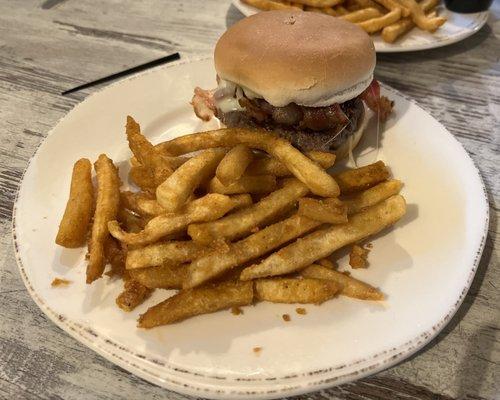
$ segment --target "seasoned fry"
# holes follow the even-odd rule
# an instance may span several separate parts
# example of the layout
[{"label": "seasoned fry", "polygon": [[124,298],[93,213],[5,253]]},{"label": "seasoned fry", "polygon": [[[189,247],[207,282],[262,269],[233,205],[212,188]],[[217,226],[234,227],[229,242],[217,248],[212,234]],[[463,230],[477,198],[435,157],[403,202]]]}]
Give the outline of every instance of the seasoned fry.
[{"label": "seasoned fry", "polygon": [[328,258],[323,258],[317,261],[317,262],[320,266],[325,267],[329,269],[336,269],[336,265]]},{"label": "seasoned fry", "polygon": [[215,177],[209,182],[209,192],[215,193],[228,194],[255,193],[268,193],[273,191],[276,187],[276,177],[273,175],[259,175],[251,176],[245,175],[238,180],[226,186],[225,186]]},{"label": "seasoned fry", "polygon": [[318,165],[291,145],[288,141],[273,135],[266,131],[246,129],[220,129],[187,135],[160,144],[157,148],[175,155],[179,155],[203,149],[218,147],[230,147],[240,144],[244,144],[251,148],[263,150],[279,160],[301,181],[315,194],[324,197],[338,197],[339,189],[335,180]]},{"label": "seasoned fry", "polygon": [[190,264],[188,268],[188,273],[183,287],[187,288],[197,286],[237,266],[257,258],[302,235],[321,225],[321,222],[316,221],[295,214],[294,216],[269,226],[235,243],[229,245],[226,251],[218,251],[210,253],[197,259]]},{"label": "seasoned fry", "polygon": [[343,205],[341,201],[336,198],[319,199],[307,198],[301,198],[299,201],[299,208],[298,213],[303,216],[325,223],[336,224],[347,223],[347,208]]},{"label": "seasoned fry", "polygon": [[183,231],[190,223],[199,222],[212,221],[221,217],[233,208],[234,204],[230,197],[219,194],[209,194],[188,204],[186,208],[183,212],[178,214],[170,213],[160,215],[150,220],[146,225],[143,231],[136,233],[128,233],[123,231],[120,227],[117,221],[110,221],[108,225],[110,233],[117,239],[125,243],[132,245],[144,245],[152,243],[169,234]]},{"label": "seasoned fry", "polygon": [[384,300],[384,296],[382,292],[370,285],[345,274],[341,272],[318,265],[313,264],[301,271],[301,275],[306,278],[322,279],[329,280],[336,282],[340,287],[339,293],[346,296],[363,300]]},{"label": "seasoned fry", "polygon": [[231,210],[234,211],[239,210],[247,207],[253,204],[252,198],[250,194],[239,194],[231,196],[230,197],[234,205],[233,209]]},{"label": "seasoned fry", "polygon": [[213,222],[196,224],[191,224],[188,228],[188,235],[195,241],[201,244],[208,244],[217,239],[224,238],[230,241],[241,237],[251,232],[252,229],[262,226],[263,224],[281,214],[286,210],[301,197],[305,196],[309,191],[307,187],[299,181],[295,179],[291,179],[283,188],[275,191],[256,203],[246,208]]},{"label": "seasoned fry", "polygon": [[391,196],[399,193],[402,187],[402,182],[397,180],[388,180],[359,193],[346,199],[342,199],[343,202],[347,209],[347,214],[353,214],[360,211],[365,208],[382,201]]},{"label": "seasoned fry", "polygon": [[127,116],[126,133],[130,148],[139,163],[150,171],[155,184],[158,185],[172,174],[173,170],[168,163],[157,150],[145,137],[141,132],[139,124],[130,116]]},{"label": "seasoned fry", "polygon": [[317,260],[326,257],[339,248],[361,240],[380,231],[396,222],[405,214],[406,206],[404,198],[398,194],[357,214],[351,216],[348,223],[340,225],[335,225],[329,228],[320,230],[298,240],[268,257],[258,264],[246,268],[240,276],[240,280],[249,280],[257,278],[287,274],[301,269],[311,264]]},{"label": "seasoned fry", "polygon": [[351,12],[340,17],[340,18],[348,21],[353,23],[362,22],[373,18],[377,18],[383,15],[382,14],[377,8],[373,8],[371,7],[369,8],[362,9],[355,11]]},{"label": "seasoned fry", "polygon": [[146,313],[141,315],[139,321],[138,326],[142,328],[151,328],[176,322],[201,314],[205,314],[233,307],[239,307],[251,304],[253,300],[253,282],[228,282],[215,285],[185,290],[150,308]]},{"label": "seasoned fry", "polygon": [[376,0],[354,0],[354,3],[357,5],[358,9],[365,8],[376,8],[380,11],[384,13],[386,9],[375,1]]},{"label": "seasoned fry", "polygon": [[59,245],[68,248],[74,248],[82,246],[85,244],[94,207],[94,191],[92,183],[91,171],[92,167],[89,159],[80,159],[74,164],[73,168],[69,198],[59,228],[55,241]]},{"label": "seasoned fry", "polygon": [[335,178],[338,183],[343,195],[350,194],[367,189],[389,178],[389,172],[382,160],[377,162],[360,168],[345,171],[336,175]]},{"label": "seasoned fry", "polygon": [[122,277],[125,271],[125,254],[118,241],[111,237],[109,237],[105,245],[104,251],[105,253],[106,263],[110,265],[112,269],[105,273],[110,276],[117,276]]},{"label": "seasoned fry", "polygon": [[[397,38],[403,35],[408,32],[415,27],[415,24],[411,18],[412,17],[406,17],[386,27],[382,31],[382,36],[383,40],[389,43],[393,43]],[[423,11],[427,12],[431,10],[439,4],[439,0],[424,0],[419,4]]]},{"label": "seasoned fry", "polygon": [[411,17],[414,23],[421,29],[431,32],[433,32],[446,22],[446,18],[442,17],[438,17],[430,18],[426,16],[424,11],[422,7],[414,0],[397,0],[404,6],[409,9],[411,13]]},{"label": "seasoned fry", "polygon": [[[265,175],[270,174],[279,177],[284,177],[293,175],[284,164],[283,164],[275,158],[271,157],[265,157],[254,160],[249,166],[246,171],[246,175]],[[327,152],[315,151],[311,151],[306,153],[309,158],[321,165],[322,168],[327,169],[333,166],[335,161],[335,154]]]},{"label": "seasoned fry", "polygon": [[292,10],[299,10],[301,9],[278,1],[268,0],[242,0],[242,2],[249,5],[264,11],[277,10],[281,10],[285,9]]},{"label": "seasoned fry", "polygon": [[401,9],[401,16],[403,17],[407,17],[410,15],[410,11],[403,3],[398,0],[373,0],[375,1],[390,11],[394,11],[398,9],[398,8]]},{"label": "seasoned fry", "polygon": [[367,258],[369,251],[369,250],[355,244],[353,246],[349,255],[349,265],[353,268],[355,269],[360,268],[366,268],[367,266]]},{"label": "seasoned fry", "polygon": [[374,18],[361,22],[356,24],[363,29],[368,33],[373,33],[377,32],[381,30],[385,27],[398,21],[401,17],[401,8],[397,8],[380,17]]},{"label": "seasoned fry", "polygon": [[271,279],[260,279],[255,282],[255,296],[257,300],[266,301],[276,303],[298,303],[305,304],[310,303],[319,304],[334,297],[341,287],[335,282],[331,280],[312,279],[308,278],[301,279],[293,278],[273,278]]},{"label": "seasoned fry", "polygon": [[144,229],[146,222],[143,218],[137,215],[130,210],[124,208],[120,208],[118,213],[117,218],[120,224],[124,227],[126,231],[131,232],[138,232]]},{"label": "seasoned fry", "polygon": [[120,193],[120,198],[121,206],[130,210],[138,214],[143,215],[142,211],[139,205],[140,202],[146,200],[151,200],[155,198],[151,193],[147,192],[140,192],[124,191]]},{"label": "seasoned fry", "polygon": [[253,153],[251,149],[244,145],[237,145],[226,154],[217,167],[215,175],[222,185],[227,186],[239,180],[243,175],[246,169],[253,159]]},{"label": "seasoned fry", "polygon": [[295,3],[302,4],[306,6],[314,7],[317,8],[332,7],[337,5],[343,3],[344,0],[294,0]]},{"label": "seasoned fry", "polygon": [[146,217],[157,216],[168,212],[159,204],[157,200],[153,199],[142,198],[138,198],[136,203],[137,207],[137,212],[141,215]]},{"label": "seasoned fry", "polygon": [[124,286],[124,291],[118,296],[116,300],[116,304],[123,310],[128,312],[131,311],[144,302],[151,294],[151,290],[137,281],[133,280],[126,280]]},{"label": "seasoned fry", "polygon": [[168,212],[177,212],[182,208],[195,189],[205,180],[213,174],[219,163],[226,153],[223,149],[209,149],[192,158],[181,166],[162,183],[156,189],[157,202]]},{"label": "seasoned fry", "polygon": [[178,264],[193,260],[200,255],[202,248],[197,244],[191,241],[172,241],[168,242],[159,242],[145,247],[129,250],[127,254],[126,263],[126,269],[135,269],[161,265],[164,264]]},{"label": "seasoned fry", "polygon": [[335,7],[335,10],[338,15],[342,16],[348,14],[348,10],[344,7],[342,5],[338,5],[340,6]]},{"label": "seasoned fry", "polygon": [[94,166],[97,174],[97,199],[89,246],[89,261],[86,273],[86,282],[89,284],[100,277],[104,270],[105,265],[104,246],[109,237],[108,222],[117,218],[120,201],[120,190],[119,192],[120,181],[117,170],[112,161],[105,154],[101,154],[96,162]]},{"label": "seasoned fry", "polygon": [[181,289],[182,285],[187,269],[185,265],[171,265],[166,264],[152,267],[128,270],[128,272],[133,279],[148,288],[152,289],[156,288],[171,289]]},{"label": "seasoned fry", "polygon": [[157,186],[153,174],[149,168],[140,164],[132,165],[129,172],[128,177],[130,181],[143,191],[148,191],[154,193]]}]

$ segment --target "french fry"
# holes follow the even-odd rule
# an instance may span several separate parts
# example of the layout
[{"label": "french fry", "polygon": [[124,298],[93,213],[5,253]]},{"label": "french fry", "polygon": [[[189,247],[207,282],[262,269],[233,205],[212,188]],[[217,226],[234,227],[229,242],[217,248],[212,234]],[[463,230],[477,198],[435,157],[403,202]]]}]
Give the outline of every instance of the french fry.
[{"label": "french fry", "polygon": [[[326,7],[324,8],[315,8],[313,9],[317,11],[315,12],[320,12],[333,16],[337,16],[339,15],[337,11],[332,7]],[[311,9],[307,11],[313,11],[312,7]]]},{"label": "french fry", "polygon": [[424,11],[422,7],[414,0],[398,0],[403,6],[410,10],[412,19],[415,24],[421,29],[431,32],[435,31],[442,25],[446,22],[446,18],[442,17],[438,17],[430,18],[426,16]]},{"label": "french fry", "polygon": [[131,277],[131,278],[148,288],[152,289],[156,288],[171,289],[181,289],[183,281],[187,271],[186,265],[171,265],[165,264],[157,266],[137,269],[127,270]]},{"label": "french fry", "polygon": [[186,279],[184,283],[184,288],[189,288],[197,286],[226,272],[237,266],[253,260],[306,233],[321,225],[320,222],[303,217],[299,215],[295,215],[291,217],[269,226],[235,243],[229,244],[227,251],[215,251],[198,258],[189,265]]},{"label": "french fry", "polygon": [[147,192],[140,192],[124,191],[120,193],[120,200],[121,206],[134,212],[140,215],[143,215],[139,203],[144,200],[151,200],[155,198],[151,193]]},{"label": "french fry", "polygon": [[137,209],[137,213],[143,216],[147,217],[156,216],[167,213],[167,212],[155,199],[139,198],[136,203]]},{"label": "french fry", "polygon": [[169,324],[189,318],[197,315],[206,314],[233,307],[239,307],[251,304],[253,300],[253,283],[249,282],[227,282],[217,285],[213,285],[185,290],[150,308],[145,313],[140,316],[138,326],[142,328],[152,328],[157,326]]},{"label": "french fry", "polygon": [[[293,175],[287,167],[275,158],[271,157],[265,157],[254,160],[249,166],[246,171],[246,175],[265,175],[270,174],[279,177],[284,177]],[[318,151],[311,151],[306,153],[308,157],[319,164],[323,169],[327,169],[333,166],[336,158],[334,153]]]},{"label": "french fry", "polygon": [[319,230],[283,248],[265,259],[260,263],[246,268],[239,277],[242,281],[271,276],[281,275],[297,271],[313,263],[317,260],[328,256],[335,250],[368,237],[395,223],[405,214],[406,206],[404,198],[398,194],[357,214],[351,216],[348,223],[340,225],[335,225],[326,229]]},{"label": "french fry", "polygon": [[128,233],[122,230],[117,221],[110,221],[108,225],[110,234],[117,239],[129,245],[146,245],[154,242],[167,235],[183,231],[191,223],[217,220],[233,208],[234,204],[231,199],[227,196],[219,194],[209,194],[188,204],[186,208],[183,212],[178,214],[170,213],[160,215],[150,220],[142,231],[137,233]]},{"label": "french fry", "polygon": [[289,9],[290,10],[300,10],[300,8],[285,4],[278,1],[268,0],[242,0],[242,2],[249,5],[264,11],[279,10]]},{"label": "french fry", "polygon": [[143,191],[147,191],[153,193],[156,189],[157,185],[154,177],[152,172],[149,168],[145,166],[140,164],[136,164],[131,166],[128,176],[129,180],[133,183]]},{"label": "french fry", "polygon": [[109,237],[108,222],[117,218],[120,201],[120,190],[119,192],[120,181],[117,170],[112,161],[105,154],[101,154],[94,165],[97,177],[97,196],[96,205],[89,244],[89,260],[86,273],[86,282],[89,284],[100,277],[104,270],[105,265],[104,246]]},{"label": "french fry", "polygon": [[181,166],[156,188],[156,195],[158,203],[168,212],[175,212],[180,210],[184,205],[195,189],[205,180],[213,174],[219,163],[226,153],[223,149],[209,149],[192,158]]},{"label": "french fry", "polygon": [[251,232],[251,230],[262,225],[285,211],[301,197],[305,196],[309,190],[304,184],[295,179],[291,179],[284,187],[273,192],[258,202],[246,208],[228,215],[225,217],[212,222],[206,223],[191,224],[188,228],[188,233],[193,240],[201,244],[208,244],[219,238],[223,238],[230,241],[242,237]]},{"label": "french fry", "polygon": [[215,130],[187,135],[159,144],[156,148],[174,155],[179,155],[208,148],[221,147],[232,147],[238,144],[244,144],[251,148],[265,151],[280,161],[301,181],[315,194],[324,197],[337,197],[339,193],[339,187],[333,178],[319,166],[285,140],[262,130],[242,129],[226,129]]},{"label": "french fry", "polygon": [[76,248],[84,245],[86,240],[92,215],[94,208],[94,192],[91,173],[92,169],[91,162],[87,159],[80,159],[74,164],[73,168],[69,198],[61,221],[55,241],[59,245],[68,248]]},{"label": "french fry", "polygon": [[359,193],[346,199],[342,199],[343,204],[346,206],[348,214],[353,214],[382,201],[391,196],[399,193],[402,187],[402,182],[397,180],[388,180]]},{"label": "french fry", "polygon": [[270,279],[260,279],[255,282],[255,296],[257,300],[278,303],[298,303],[305,304],[309,303],[318,304],[333,298],[340,288],[336,282],[331,280],[314,279],[306,278],[302,279],[292,278],[274,278]]},{"label": "french fry", "polygon": [[[415,23],[413,21],[410,17],[406,17],[386,27],[382,31],[382,36],[383,40],[389,43],[393,43],[396,39],[408,32],[415,27]],[[424,12],[427,12],[431,10],[439,4],[439,0],[425,0],[420,3],[420,5]],[[427,16],[432,18],[430,15]]]},{"label": "french fry", "polygon": [[377,32],[381,30],[385,27],[398,21],[401,17],[401,8],[397,8],[380,17],[374,18],[357,23],[357,25],[364,29],[368,33],[373,33]]},{"label": "french fry", "polygon": [[301,271],[301,275],[306,278],[321,279],[330,280],[336,282],[340,287],[339,293],[346,296],[363,300],[384,300],[384,295],[379,290],[368,284],[336,270],[327,268],[320,265],[313,264]]},{"label": "french fry", "polygon": [[355,11],[351,12],[340,17],[340,18],[353,23],[362,22],[370,19],[375,18],[382,16],[382,13],[376,8],[364,8],[366,9],[362,9]]},{"label": "french fry", "polygon": [[396,11],[398,8],[401,9],[401,16],[403,17],[407,17],[410,15],[410,11],[403,3],[398,0],[373,0],[375,1],[390,11]]},{"label": "french fry", "polygon": [[253,159],[253,153],[251,149],[244,145],[237,145],[228,152],[221,161],[218,166],[215,174],[218,180],[225,186],[227,186],[239,180],[243,175],[246,169]]},{"label": "french fry", "polygon": [[145,137],[141,132],[139,124],[130,116],[127,116],[126,133],[130,148],[139,163],[149,169],[152,175],[155,184],[158,185],[172,174],[173,170],[168,163],[149,141]]},{"label": "french fry", "polygon": [[111,265],[111,270],[105,273],[110,276],[117,276],[122,277],[125,271],[125,254],[118,241],[111,237],[109,237],[105,244],[104,250],[106,263]]},{"label": "french fry", "polygon": [[134,279],[125,281],[124,288],[123,292],[118,296],[116,300],[116,304],[123,310],[128,312],[131,311],[144,302],[151,294],[151,290]]},{"label": "french fry", "polygon": [[345,15],[349,13],[347,9],[341,5],[334,7],[336,14],[340,16],[341,16]]},{"label": "french fry", "polygon": [[294,0],[295,3],[302,4],[306,6],[314,7],[317,8],[332,7],[337,5],[343,3],[344,0]]},{"label": "french fry", "polygon": [[273,191],[276,187],[276,177],[273,175],[257,175],[253,176],[249,175],[245,175],[238,180],[226,186],[224,185],[215,177],[210,181],[208,189],[210,193],[231,194],[254,193],[268,193]]},{"label": "french fry", "polygon": [[358,9],[367,8],[377,8],[379,11],[384,12],[385,12],[386,8],[381,5],[374,0],[354,0],[354,3],[356,3],[358,7]]},{"label": "french fry", "polygon": [[298,212],[299,214],[314,220],[316,220],[324,223],[335,224],[347,223],[347,208],[336,198],[319,199],[307,198],[301,198],[299,201],[299,208]]},{"label": "french fry", "polygon": [[250,194],[238,194],[230,196],[234,206],[232,210],[232,211],[236,211],[247,207],[253,204],[252,198]]},{"label": "french fry", "polygon": [[343,195],[350,194],[367,189],[375,185],[388,179],[389,177],[389,172],[383,161],[378,161],[378,162],[362,167],[345,171],[335,175],[335,178],[338,183]]},{"label": "french fry", "polygon": [[143,218],[137,215],[130,210],[125,208],[120,207],[117,217],[117,219],[121,225],[125,228],[126,231],[135,233],[140,231],[144,229],[146,222]]},{"label": "french fry", "polygon": [[172,241],[168,242],[161,242],[152,244],[145,247],[129,250],[127,254],[126,263],[126,269],[137,269],[165,264],[173,265],[183,263],[194,259],[201,254],[202,248],[197,244],[191,241]]}]

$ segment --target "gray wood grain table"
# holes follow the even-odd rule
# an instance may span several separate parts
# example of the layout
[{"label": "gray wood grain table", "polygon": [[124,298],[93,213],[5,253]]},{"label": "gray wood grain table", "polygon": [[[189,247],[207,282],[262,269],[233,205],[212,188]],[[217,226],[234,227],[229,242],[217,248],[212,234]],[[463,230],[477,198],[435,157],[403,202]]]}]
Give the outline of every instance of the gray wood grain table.
[{"label": "gray wood grain table", "polygon": [[[65,97],[60,96],[61,91],[76,85],[164,55],[174,50],[184,55],[208,55],[221,32],[243,16],[226,0],[146,0],[142,1],[40,0],[0,1],[0,399],[181,399],[185,397],[152,385],[111,364],[64,333],[45,317],[28,295],[19,276],[14,258],[10,233],[13,201],[22,173],[36,148],[53,125],[93,89]],[[410,359],[376,376],[299,398],[304,399],[500,399],[500,294],[500,240],[498,223],[500,186],[500,2],[496,1],[487,25],[476,35],[449,47],[416,53],[379,55],[376,73],[379,79],[412,97],[449,129],[466,148],[480,169],[488,191],[491,215],[489,235],[478,272],[464,303],[452,321],[435,340]]]}]

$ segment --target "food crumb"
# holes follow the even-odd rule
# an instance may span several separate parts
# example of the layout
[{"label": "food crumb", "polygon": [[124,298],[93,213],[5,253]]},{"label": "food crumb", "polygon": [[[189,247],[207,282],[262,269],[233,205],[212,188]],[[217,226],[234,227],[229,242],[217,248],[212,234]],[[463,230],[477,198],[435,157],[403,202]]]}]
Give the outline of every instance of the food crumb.
[{"label": "food crumb", "polygon": [[238,315],[243,314],[243,310],[240,308],[236,306],[235,306],[231,308],[231,313],[234,315]]},{"label": "food crumb", "polygon": [[352,268],[366,268],[367,266],[367,258],[369,251],[368,249],[364,249],[364,248],[358,245],[354,245],[349,255],[349,263]]},{"label": "food crumb", "polygon": [[289,322],[291,319],[289,315],[290,314],[283,314],[282,317],[285,322]]},{"label": "food crumb", "polygon": [[71,281],[64,279],[55,277],[53,281],[52,280],[51,286],[54,287],[66,286],[72,283]]},{"label": "food crumb", "polygon": [[253,351],[256,355],[260,355],[261,351],[262,351],[262,347],[255,347],[254,346]]},{"label": "food crumb", "polygon": [[307,314],[307,310],[305,308],[299,307],[300,308],[296,308],[296,313],[300,315],[305,315]]},{"label": "food crumb", "polygon": [[256,233],[259,232],[260,228],[257,226],[253,228],[249,231],[252,233]]},{"label": "food crumb", "polygon": [[367,243],[365,246],[366,248],[371,249],[373,248],[373,244],[371,243]]}]

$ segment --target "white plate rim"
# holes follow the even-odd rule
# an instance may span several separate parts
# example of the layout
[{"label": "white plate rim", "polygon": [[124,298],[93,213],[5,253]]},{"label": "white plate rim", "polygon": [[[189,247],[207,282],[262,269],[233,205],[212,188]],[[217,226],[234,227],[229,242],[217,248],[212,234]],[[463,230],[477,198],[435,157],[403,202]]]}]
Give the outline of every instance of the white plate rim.
[{"label": "white plate rim", "polygon": [[[461,32],[455,35],[441,38],[437,38],[433,41],[404,46],[400,44],[385,43],[379,44],[379,42],[374,42],[376,52],[381,53],[398,53],[427,50],[447,46],[461,41],[477,33],[487,22],[489,14],[489,10],[477,13],[478,17],[478,21],[476,26],[472,29]],[[256,8],[247,4],[243,4],[241,0],[231,0],[234,7],[245,16],[250,16],[243,10],[250,9],[256,13],[261,11]]]},{"label": "white plate rim", "polygon": [[[205,61],[212,57],[186,57],[182,60],[155,68],[120,80],[97,90],[78,103],[52,127],[30,158],[21,178],[14,202],[12,218],[12,232],[15,257],[22,280],[28,292],[37,305],[52,322],[78,341],[118,366],[154,384],[186,395],[217,399],[249,398],[256,399],[272,399],[301,394],[324,389],[366,377],[393,366],[414,354],[432,340],[448,324],[460,307],[472,283],[482,255],[488,233],[489,221],[489,211],[487,191],[479,170],[461,143],[445,128],[450,138],[458,145],[466,160],[475,171],[482,189],[485,214],[482,216],[483,224],[481,239],[475,251],[474,261],[469,270],[467,280],[453,306],[441,320],[430,329],[417,335],[411,340],[397,347],[376,354],[369,358],[361,359],[344,366],[304,372],[294,376],[252,379],[245,380],[245,383],[255,382],[256,387],[242,391],[238,387],[238,380],[227,381],[233,385],[220,389],[223,377],[211,375],[205,378],[214,378],[213,382],[198,384],[192,382],[200,372],[192,372],[169,365],[167,363],[127,349],[108,338],[99,334],[89,327],[68,319],[49,307],[33,288],[21,258],[21,247],[16,234],[17,205],[24,178],[44,142],[50,136],[61,121],[95,94],[114,86],[120,85],[156,71],[186,64]],[[308,377],[314,376],[315,380],[296,384],[291,386],[286,383],[287,378]],[[417,103],[400,92],[383,84],[385,89],[393,92],[419,107]],[[140,361],[147,361],[154,367],[163,367],[162,374],[155,373],[153,368],[148,368],[140,365]],[[259,382],[266,382],[271,380],[280,388],[269,389],[268,385],[257,386]],[[339,375],[339,371],[358,365],[359,369]],[[185,374],[185,379],[179,377],[178,373]]]}]

